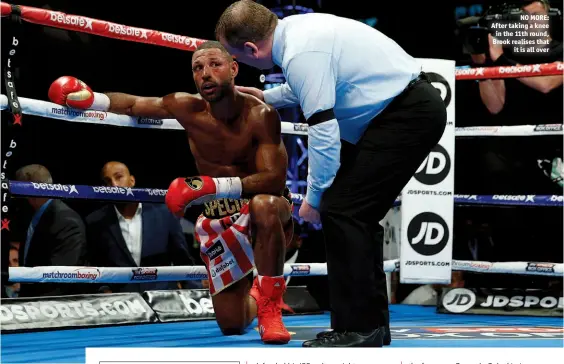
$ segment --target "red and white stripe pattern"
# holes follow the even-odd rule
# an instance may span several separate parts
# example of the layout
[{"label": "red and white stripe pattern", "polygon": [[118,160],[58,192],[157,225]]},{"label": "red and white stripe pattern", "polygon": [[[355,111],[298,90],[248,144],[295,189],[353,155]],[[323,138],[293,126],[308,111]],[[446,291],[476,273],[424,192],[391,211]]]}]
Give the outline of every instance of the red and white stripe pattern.
[{"label": "red and white stripe pattern", "polygon": [[[253,248],[249,238],[250,234],[250,223],[249,204],[247,203],[241,208],[240,212],[233,215],[217,219],[211,219],[201,215],[196,222],[195,231],[195,236],[200,245],[200,253],[208,271],[210,294],[214,295],[248,275],[255,267]],[[213,247],[213,253],[207,251]]]}]

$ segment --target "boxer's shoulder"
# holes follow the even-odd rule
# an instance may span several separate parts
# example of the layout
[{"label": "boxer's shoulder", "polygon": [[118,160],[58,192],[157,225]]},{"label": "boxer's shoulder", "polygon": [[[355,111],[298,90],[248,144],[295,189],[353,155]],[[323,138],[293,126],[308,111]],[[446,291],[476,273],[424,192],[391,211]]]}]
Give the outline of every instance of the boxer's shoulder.
[{"label": "boxer's shoulder", "polygon": [[163,101],[167,108],[172,111],[196,112],[201,111],[206,109],[206,103],[204,99],[198,94],[192,94],[184,92],[175,92],[164,97]]},{"label": "boxer's shoulder", "polygon": [[279,117],[278,113],[276,109],[270,105],[251,95],[248,95],[249,97],[247,101],[248,112],[247,114],[250,121],[256,121],[263,122],[266,120],[278,119]]}]

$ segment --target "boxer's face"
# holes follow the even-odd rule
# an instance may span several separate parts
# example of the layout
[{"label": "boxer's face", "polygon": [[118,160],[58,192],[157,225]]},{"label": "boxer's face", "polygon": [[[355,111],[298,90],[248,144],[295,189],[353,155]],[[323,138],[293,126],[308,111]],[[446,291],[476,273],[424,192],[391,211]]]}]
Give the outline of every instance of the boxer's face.
[{"label": "boxer's face", "polygon": [[193,54],[192,64],[193,78],[199,94],[208,102],[218,102],[226,96],[233,93],[234,85],[234,79],[238,71],[238,67],[237,63],[219,49],[211,48],[197,51]]}]

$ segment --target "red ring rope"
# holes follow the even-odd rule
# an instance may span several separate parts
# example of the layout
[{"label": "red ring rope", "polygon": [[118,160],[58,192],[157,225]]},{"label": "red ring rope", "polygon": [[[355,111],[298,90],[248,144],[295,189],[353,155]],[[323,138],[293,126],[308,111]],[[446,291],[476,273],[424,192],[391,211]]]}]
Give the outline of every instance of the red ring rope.
[{"label": "red ring rope", "polygon": [[[60,12],[25,6],[18,6],[21,12],[21,18],[28,22],[63,29],[87,33],[110,38],[149,44],[184,50],[193,51],[205,40],[163,32],[128,26],[90,18],[78,15],[67,14]],[[8,16],[12,13],[11,5],[6,3],[2,2],[0,8],[1,12],[1,16]]]},{"label": "red ring rope", "polygon": [[[190,51],[194,51],[205,40],[163,32],[134,27],[90,18],[78,15],[71,15],[60,12],[25,6],[18,6],[21,11],[21,19],[33,23],[63,29],[87,33],[105,37]],[[553,63],[512,66],[484,67],[464,69],[457,69],[455,73],[456,80],[471,80],[484,79],[558,75],[564,74],[564,65],[561,61]],[[12,9],[12,4],[1,2],[1,16],[10,16]]]}]

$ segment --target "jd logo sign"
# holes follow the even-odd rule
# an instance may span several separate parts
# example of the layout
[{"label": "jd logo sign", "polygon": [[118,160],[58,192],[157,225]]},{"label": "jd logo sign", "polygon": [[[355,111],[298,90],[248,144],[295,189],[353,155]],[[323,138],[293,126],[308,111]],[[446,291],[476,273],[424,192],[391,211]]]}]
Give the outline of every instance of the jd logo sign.
[{"label": "jd logo sign", "polygon": [[468,310],[474,306],[476,302],[476,297],[474,293],[470,290],[463,288],[456,288],[449,291],[443,296],[442,303],[446,310],[450,312],[456,313],[460,313],[464,312]]},{"label": "jd logo sign", "polygon": [[452,97],[452,91],[450,86],[448,82],[442,75],[432,72],[426,72],[427,76],[428,76],[431,83],[440,93],[446,107],[449,107]]},{"label": "jd logo sign", "polygon": [[425,256],[431,256],[440,253],[445,247],[449,239],[449,232],[448,227],[444,219],[435,213],[427,212],[423,212],[413,218],[408,225],[407,234],[408,241],[412,248],[418,253]]},{"label": "jd logo sign", "polygon": [[429,154],[428,156],[420,166],[414,176],[416,180],[425,185],[435,185],[443,181],[449,173],[451,168],[451,161],[448,152],[440,145],[436,145]]}]

